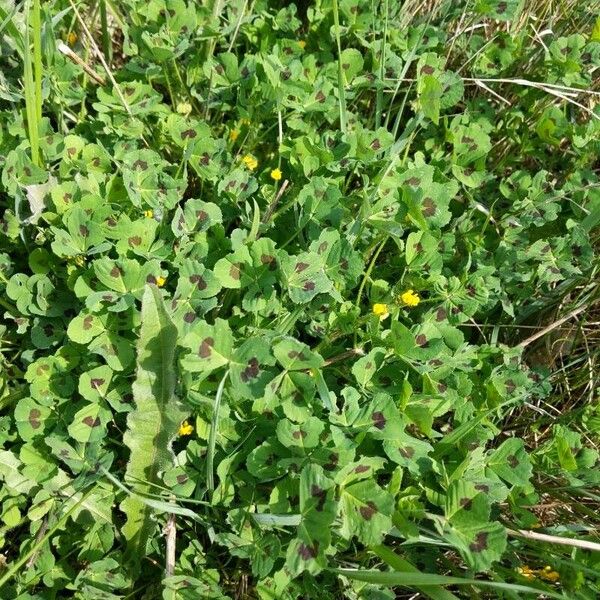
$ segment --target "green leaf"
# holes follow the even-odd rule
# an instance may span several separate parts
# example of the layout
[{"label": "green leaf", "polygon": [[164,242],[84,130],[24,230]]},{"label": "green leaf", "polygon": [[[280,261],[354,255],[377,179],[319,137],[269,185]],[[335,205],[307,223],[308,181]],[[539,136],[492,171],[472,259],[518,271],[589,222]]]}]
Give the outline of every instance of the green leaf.
[{"label": "green leaf", "polygon": [[520,486],[527,486],[531,477],[533,468],[524,446],[522,439],[512,438],[502,443],[489,457],[487,464],[497,475],[510,484]]},{"label": "green leaf", "polygon": [[344,569],[332,569],[333,572],[358,581],[388,586],[399,586],[413,588],[420,588],[424,586],[465,585],[502,590],[509,592],[520,592],[538,595],[543,594],[549,597],[564,600],[564,596],[547,589],[546,586],[539,588],[515,584],[509,584],[501,582],[451,577],[441,575],[417,572],[384,572],[376,570]]},{"label": "green leaf", "polygon": [[394,501],[392,496],[380,487],[372,480],[364,480],[342,488],[340,495],[340,514],[342,521],[340,529],[341,535],[347,539],[356,536],[360,542],[366,545],[377,545],[390,530],[392,526],[391,516],[394,508]]},{"label": "green leaf", "polygon": [[[174,394],[176,378],[174,365],[177,331],[167,313],[159,289],[149,284],[145,289],[142,301],[141,326],[137,348],[137,361],[136,378],[132,386],[135,409],[128,415],[124,443],[131,450],[125,476],[136,494],[149,494],[155,491],[153,484],[159,483],[158,474],[173,465],[172,441],[185,414]],[[122,532],[127,542],[127,557],[136,567],[147,553],[147,543],[155,527],[150,507],[135,496],[130,496],[120,505],[127,518]]]},{"label": "green leaf", "polygon": [[310,350],[309,346],[290,337],[286,337],[277,341],[273,347],[273,352],[276,358],[283,368],[289,371],[304,370],[315,368],[317,369],[322,367],[324,363],[323,358],[317,353]]}]

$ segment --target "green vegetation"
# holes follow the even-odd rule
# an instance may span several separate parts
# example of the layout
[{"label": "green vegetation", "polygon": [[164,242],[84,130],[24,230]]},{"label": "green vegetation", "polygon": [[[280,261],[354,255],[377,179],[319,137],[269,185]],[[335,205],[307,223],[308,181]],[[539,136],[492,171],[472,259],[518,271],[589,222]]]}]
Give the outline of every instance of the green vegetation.
[{"label": "green vegetation", "polygon": [[27,0],[0,4],[0,596],[3,600],[122,599],[392,600],[396,598],[552,598],[592,600],[600,596],[599,362],[600,358],[600,2],[467,0],[463,1],[277,0]]}]

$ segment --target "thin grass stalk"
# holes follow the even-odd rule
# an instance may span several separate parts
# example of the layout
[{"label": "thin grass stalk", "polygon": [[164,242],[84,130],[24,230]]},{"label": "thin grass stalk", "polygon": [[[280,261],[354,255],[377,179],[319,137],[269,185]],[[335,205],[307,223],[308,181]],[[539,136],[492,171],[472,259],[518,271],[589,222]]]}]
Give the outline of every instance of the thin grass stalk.
[{"label": "thin grass stalk", "polygon": [[[35,49],[36,44],[34,41],[34,50],[33,55],[31,49],[30,26],[34,27],[33,35],[34,39],[40,34],[40,26],[39,13],[36,20],[35,11],[36,4],[39,11],[39,0],[34,0],[33,9],[28,4],[28,21],[25,30],[25,38],[23,62],[24,64],[24,83],[25,103],[27,126],[31,151],[31,159],[34,165],[40,166],[39,139],[39,121],[41,118],[41,73],[40,75],[40,87],[39,104],[36,92],[37,88],[37,82],[34,78],[34,70],[38,75],[36,66],[34,68],[36,50]],[[38,28],[36,36],[35,28],[36,23]]]},{"label": "thin grass stalk", "polygon": [[342,52],[340,34],[339,13],[337,0],[333,0],[333,8],[334,26],[338,55],[338,94],[340,117],[340,128],[342,132],[346,131],[347,115],[345,92],[344,76],[342,64]]},{"label": "thin grass stalk", "polygon": [[107,63],[110,64],[112,57],[112,51],[111,40],[108,28],[106,0],[99,0],[99,9],[101,22],[102,36],[102,49]]}]

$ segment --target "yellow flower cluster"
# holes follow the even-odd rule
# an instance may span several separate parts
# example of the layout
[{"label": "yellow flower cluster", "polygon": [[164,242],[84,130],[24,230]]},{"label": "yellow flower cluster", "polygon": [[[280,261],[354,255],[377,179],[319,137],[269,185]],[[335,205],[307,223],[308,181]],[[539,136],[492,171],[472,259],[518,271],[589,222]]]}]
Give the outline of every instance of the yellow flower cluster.
[{"label": "yellow flower cluster", "polygon": [[389,316],[388,305],[384,303],[375,303],[373,306],[372,311],[374,315],[378,316],[380,320],[384,320]]},{"label": "yellow flower cluster", "polygon": [[151,209],[147,210],[145,210],[143,214],[144,214],[145,217],[149,218],[153,218],[154,216],[153,210]]},{"label": "yellow flower cluster", "polygon": [[193,431],[193,426],[186,420],[181,423],[178,433],[181,436],[185,436],[190,435]]},{"label": "yellow flower cluster", "polygon": [[235,142],[238,138],[240,134],[240,133],[239,129],[233,128],[235,129],[231,129],[229,133],[229,137],[230,141]]},{"label": "yellow flower cluster", "polygon": [[160,276],[156,277],[156,284],[158,287],[162,287],[164,286],[166,282],[166,278],[162,277],[163,276]]},{"label": "yellow flower cluster", "polygon": [[560,574],[556,571],[549,565],[547,565],[542,569],[531,569],[528,565],[524,565],[517,568],[517,572],[521,575],[527,579],[532,579],[539,578],[546,581],[553,583],[560,579]]},{"label": "yellow flower cluster", "polygon": [[254,156],[250,154],[246,154],[242,159],[243,164],[250,170],[254,170],[256,169],[258,165],[258,161],[257,160]]},{"label": "yellow flower cluster", "polygon": [[403,304],[409,307],[415,307],[421,302],[420,296],[411,289],[410,289],[400,294],[400,299]]},{"label": "yellow flower cluster", "polygon": [[276,181],[280,181],[282,178],[282,171],[278,168],[276,168],[272,170],[270,174],[271,178]]}]

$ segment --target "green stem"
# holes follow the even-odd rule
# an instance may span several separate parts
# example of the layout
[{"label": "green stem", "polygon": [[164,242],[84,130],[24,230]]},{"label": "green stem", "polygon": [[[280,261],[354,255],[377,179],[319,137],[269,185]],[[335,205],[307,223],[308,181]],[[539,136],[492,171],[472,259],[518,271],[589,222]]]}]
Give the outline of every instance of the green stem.
[{"label": "green stem", "polygon": [[338,93],[340,117],[340,128],[343,133],[346,131],[347,116],[346,115],[346,104],[344,78],[342,63],[342,53],[340,35],[340,30],[338,4],[338,0],[333,0],[333,10],[335,34],[338,52]]},{"label": "green stem", "polygon": [[[363,291],[367,281],[369,279],[378,257],[383,249],[388,240],[390,236],[386,235],[379,245],[375,252],[360,284],[355,303],[355,307],[359,309],[361,301]],[[356,347],[357,343],[357,339],[358,331],[355,331],[354,336],[354,341],[353,346]]]},{"label": "green stem", "polygon": [[210,492],[214,492],[214,457],[219,418],[220,406],[226,380],[229,374],[229,370],[227,370],[222,378],[217,390],[211,421],[211,425],[208,442],[206,462],[206,469],[207,487]]},{"label": "green stem", "polygon": [[40,8],[40,0],[34,0],[32,14],[33,40],[34,64],[35,98],[35,115],[38,126],[42,116],[42,80],[43,76],[42,53],[41,27]]},{"label": "green stem", "polygon": [[107,15],[106,0],[99,0],[99,6],[101,23],[102,33],[102,47],[106,62],[110,64],[112,56],[111,40],[108,29]]}]

